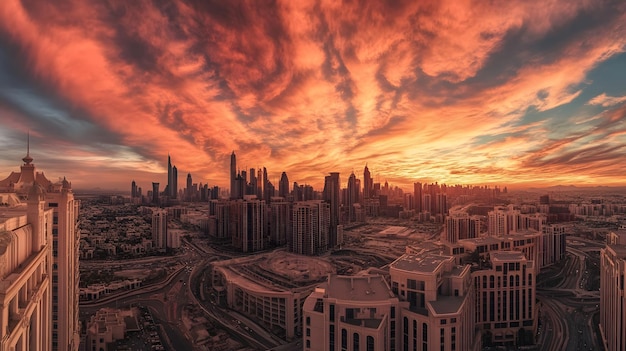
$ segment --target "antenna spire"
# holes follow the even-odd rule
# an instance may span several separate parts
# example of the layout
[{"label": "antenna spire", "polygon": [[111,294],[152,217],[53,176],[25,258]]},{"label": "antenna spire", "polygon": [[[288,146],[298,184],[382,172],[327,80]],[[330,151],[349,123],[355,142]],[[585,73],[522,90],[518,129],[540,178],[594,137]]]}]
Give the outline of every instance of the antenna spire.
[{"label": "antenna spire", "polygon": [[28,131],[27,136],[27,154],[22,160],[26,163],[24,164],[29,165],[33,160],[33,158],[29,156],[30,146],[30,131]]}]

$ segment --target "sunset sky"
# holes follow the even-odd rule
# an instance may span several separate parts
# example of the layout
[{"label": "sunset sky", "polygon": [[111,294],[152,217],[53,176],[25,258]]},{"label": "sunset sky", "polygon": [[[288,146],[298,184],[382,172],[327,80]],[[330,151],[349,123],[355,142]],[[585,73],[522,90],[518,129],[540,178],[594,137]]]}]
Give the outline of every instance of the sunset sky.
[{"label": "sunset sky", "polygon": [[375,179],[408,188],[415,181],[519,187],[531,185],[626,185],[626,2],[593,0],[529,1],[328,1],[288,0],[278,1],[0,0],[0,180],[20,167],[29,130],[34,164],[51,179],[66,175],[76,189],[94,187],[127,189],[134,178],[146,191],[153,180],[165,185],[168,151],[179,171],[181,185],[189,171],[194,181],[227,187],[231,151],[236,152],[240,169],[266,167],[274,185],[285,170],[291,181],[321,189],[325,174],[339,171],[344,185],[353,169],[360,179],[366,162]]}]

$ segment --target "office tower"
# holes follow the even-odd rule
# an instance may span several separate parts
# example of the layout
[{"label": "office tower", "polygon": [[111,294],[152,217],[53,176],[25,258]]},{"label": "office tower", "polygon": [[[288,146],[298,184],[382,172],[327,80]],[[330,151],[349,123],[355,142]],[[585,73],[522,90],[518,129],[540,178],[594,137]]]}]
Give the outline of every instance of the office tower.
[{"label": "office tower", "polygon": [[535,302],[536,271],[535,262],[528,260],[522,252],[514,251],[490,252],[491,266],[487,269],[476,270],[472,274],[476,295],[475,303],[476,309],[476,325],[483,331],[483,340],[488,345],[500,346],[509,345],[521,346],[533,344],[538,325],[537,306]]},{"label": "office tower", "polygon": [[259,167],[257,174],[257,192],[256,192],[258,200],[259,199],[263,199],[264,192],[263,187],[264,184],[263,179],[263,174],[261,169]]},{"label": "office tower", "polygon": [[166,196],[171,196],[173,184],[173,172],[171,160],[169,153],[168,152],[168,157],[167,182],[165,193]]},{"label": "office tower", "polygon": [[178,195],[178,187],[177,183],[178,179],[177,167],[173,165],[172,170],[172,181],[171,186],[169,186],[170,191],[169,195],[171,199],[177,199]]},{"label": "office tower", "polygon": [[133,199],[137,197],[137,189],[136,182],[133,180],[131,184],[131,199]]},{"label": "office tower", "polygon": [[247,195],[257,195],[258,188],[257,177],[256,173],[254,168],[250,168],[250,180],[246,194]]},{"label": "office tower", "polygon": [[301,189],[297,182],[294,182],[293,185],[292,193],[293,197],[293,201],[302,201],[304,200],[303,195],[303,189]]},{"label": "office tower", "polygon": [[230,221],[229,226],[233,247],[243,252],[253,252],[265,249],[266,219],[265,202],[256,199],[252,196],[237,200],[230,201],[229,219]]},{"label": "office tower", "polygon": [[233,151],[231,155],[230,166],[230,197],[231,199],[235,199],[239,198],[237,192],[237,178],[236,157],[234,151]]},{"label": "office tower", "polygon": [[414,195],[413,193],[414,208],[416,213],[421,213],[423,208],[422,189],[422,184],[418,182],[417,182],[415,183],[414,184]]},{"label": "office tower", "polygon": [[294,203],[292,213],[292,238],[290,248],[292,252],[304,255],[318,255],[326,251],[328,246],[328,235],[330,223],[330,208],[329,204],[320,200],[311,200],[309,201]]},{"label": "office tower", "polygon": [[543,235],[542,239],[541,258],[540,256],[541,262],[538,269],[557,263],[564,259],[566,254],[566,226],[561,224],[551,224],[542,227],[542,231]]},{"label": "office tower", "polygon": [[330,275],[327,282],[317,287],[304,302],[303,309],[304,332],[303,341],[304,350],[318,351],[353,350],[402,350],[399,346],[400,334],[402,330],[400,326],[400,303],[397,297],[392,294],[383,276],[377,275],[349,276]]},{"label": "office tower", "polygon": [[152,184],[153,188],[152,193],[152,204],[156,206],[160,205],[159,200],[159,183],[157,182],[153,182]]},{"label": "office tower", "polygon": [[[16,204],[0,208],[0,240],[3,244],[3,251],[0,255],[2,284],[0,286],[0,325],[0,350],[23,350],[46,351],[52,350],[51,325],[51,274],[52,248],[51,237],[53,218],[53,209],[46,208],[44,191],[39,184],[28,182],[22,190],[26,191],[29,184],[27,204],[20,203],[17,195],[0,192],[0,203],[7,203],[6,198],[13,196]],[[7,185],[0,180],[0,188]]]},{"label": "office tower", "polygon": [[463,239],[476,238],[480,233],[480,218],[477,216],[470,216],[465,212],[452,212],[446,219],[446,232],[445,241],[452,243],[456,243],[458,240]]},{"label": "office tower", "polygon": [[444,193],[437,193],[436,196],[436,207],[435,214],[439,214],[443,215],[447,214],[448,209],[447,206],[447,195]]},{"label": "office tower", "polygon": [[286,244],[290,245],[292,238],[291,212],[290,203],[285,201],[273,201],[270,205],[270,217],[269,230],[270,242],[275,245],[280,246]]},{"label": "office tower", "polygon": [[279,183],[279,196],[284,198],[285,200],[289,194],[289,181],[286,173],[282,171],[281,177]]},{"label": "office tower", "polygon": [[[52,211],[51,235],[52,243],[52,270],[51,274],[52,286],[52,316],[46,320],[51,320],[52,334],[51,338],[52,350],[77,350],[79,345],[78,303],[79,287],[78,251],[80,236],[78,228],[78,217],[80,202],[74,199],[71,185],[65,178],[61,181],[54,183],[47,179],[43,173],[36,172],[28,151],[26,156],[22,159],[24,163],[21,167],[21,172],[13,172],[4,180],[0,181],[0,196],[5,196],[12,199],[29,198],[31,202],[41,202],[34,200],[43,196],[45,209]],[[25,294],[27,290],[33,288],[34,284],[28,282],[19,293],[26,304]],[[27,348],[29,343],[34,346],[38,341],[31,339],[22,341],[21,347]],[[33,272],[22,265],[21,272]],[[16,312],[13,307],[9,307],[9,315]],[[27,267],[35,267],[32,263],[24,261]],[[29,327],[28,321],[24,318],[22,325]],[[7,198],[4,202],[11,204],[16,202]],[[45,309],[48,302],[44,302],[41,308]],[[46,225],[40,222],[39,229]],[[24,243],[25,247],[33,243]],[[34,272],[38,276],[42,271]],[[40,294],[34,299],[40,299]],[[33,189],[33,194],[28,193]],[[11,269],[16,267],[9,265]]]},{"label": "office tower", "polygon": [[607,351],[623,351],[626,347],[626,309],[623,307],[626,305],[625,286],[626,266],[626,231],[622,230],[610,232],[607,236],[607,242],[600,254],[600,329],[603,341],[604,347]]},{"label": "office tower", "polygon": [[161,209],[153,209],[152,218],[152,231],[153,247],[157,249],[165,250],[167,246],[167,210]]},{"label": "office tower", "polygon": [[323,200],[329,203],[330,207],[330,221],[329,238],[328,245],[330,249],[342,244],[343,241],[339,234],[338,228],[340,216],[340,178],[338,172],[332,172],[330,175],[325,177],[325,181],[323,193]]},{"label": "office tower", "polygon": [[366,165],[364,169],[364,180],[363,195],[363,199],[368,199],[372,197],[373,181],[373,180],[366,163]]},{"label": "office tower", "polygon": [[194,194],[193,195],[192,182],[192,177],[190,173],[188,173],[186,181],[186,201],[192,201]]},{"label": "office tower", "polygon": [[348,180],[347,189],[347,197],[345,203],[347,207],[348,211],[348,221],[352,222],[357,220],[356,219],[355,206],[353,206],[359,202],[358,194],[359,192],[359,186],[358,188],[357,180],[354,174],[355,173],[351,173]]},{"label": "office tower", "polygon": [[230,214],[230,202],[223,200],[213,199],[209,201],[209,235],[222,241],[230,241]]},{"label": "office tower", "polygon": [[275,189],[274,185],[269,181],[265,184],[265,194],[264,198],[266,202],[267,203],[271,202],[271,198],[274,197],[276,192]]}]

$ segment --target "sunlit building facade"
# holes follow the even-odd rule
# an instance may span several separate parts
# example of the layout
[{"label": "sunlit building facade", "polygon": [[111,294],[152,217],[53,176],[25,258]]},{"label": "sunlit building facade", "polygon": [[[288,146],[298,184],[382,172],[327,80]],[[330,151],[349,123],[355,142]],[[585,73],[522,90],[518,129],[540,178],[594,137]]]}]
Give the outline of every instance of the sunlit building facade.
[{"label": "sunlit building facade", "polygon": [[11,198],[11,194],[19,200],[25,200],[30,197],[29,192],[34,187],[41,189],[46,209],[52,210],[52,253],[51,272],[52,288],[51,292],[52,300],[51,306],[52,310],[51,316],[52,330],[51,338],[52,350],[77,350],[79,345],[80,331],[78,308],[79,288],[79,255],[80,233],[78,229],[78,218],[80,201],[75,200],[70,183],[65,179],[54,183],[47,179],[43,173],[37,172],[28,152],[20,171],[13,172],[5,179],[0,181],[0,193],[5,193],[7,198]]},{"label": "sunlit building facade", "polygon": [[606,247],[601,249],[600,258],[600,319],[599,326],[604,346],[607,351],[622,351],[626,350],[626,307],[625,281],[626,271],[626,231],[623,230],[608,233]]}]

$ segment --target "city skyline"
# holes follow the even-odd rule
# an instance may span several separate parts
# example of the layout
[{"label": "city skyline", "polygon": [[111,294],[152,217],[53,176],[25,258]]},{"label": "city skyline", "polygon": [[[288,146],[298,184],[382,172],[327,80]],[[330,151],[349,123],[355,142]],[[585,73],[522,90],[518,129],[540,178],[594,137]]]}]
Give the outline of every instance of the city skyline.
[{"label": "city skyline", "polygon": [[573,185],[626,185],[620,165],[626,160],[626,69],[626,5],[618,1],[541,3],[509,2],[493,7],[452,2],[360,3],[338,5],[312,2],[282,2],[260,7],[245,3],[213,4],[179,1],[158,5],[152,3],[88,4],[71,0],[53,4],[6,0],[0,6],[0,120],[0,168],[12,170],[26,151],[26,135],[30,130],[31,152],[48,173],[66,175],[76,189],[97,187],[127,189],[133,179],[147,190],[151,182],[167,183],[167,154],[184,174],[191,173],[196,181],[228,189],[230,156],[234,150],[241,170],[266,167],[275,186],[284,171],[290,180],[322,190],[326,174],[340,172],[344,184],[353,170],[359,179],[366,163],[375,181],[411,189],[413,181],[506,186],[512,189],[530,186]]}]

